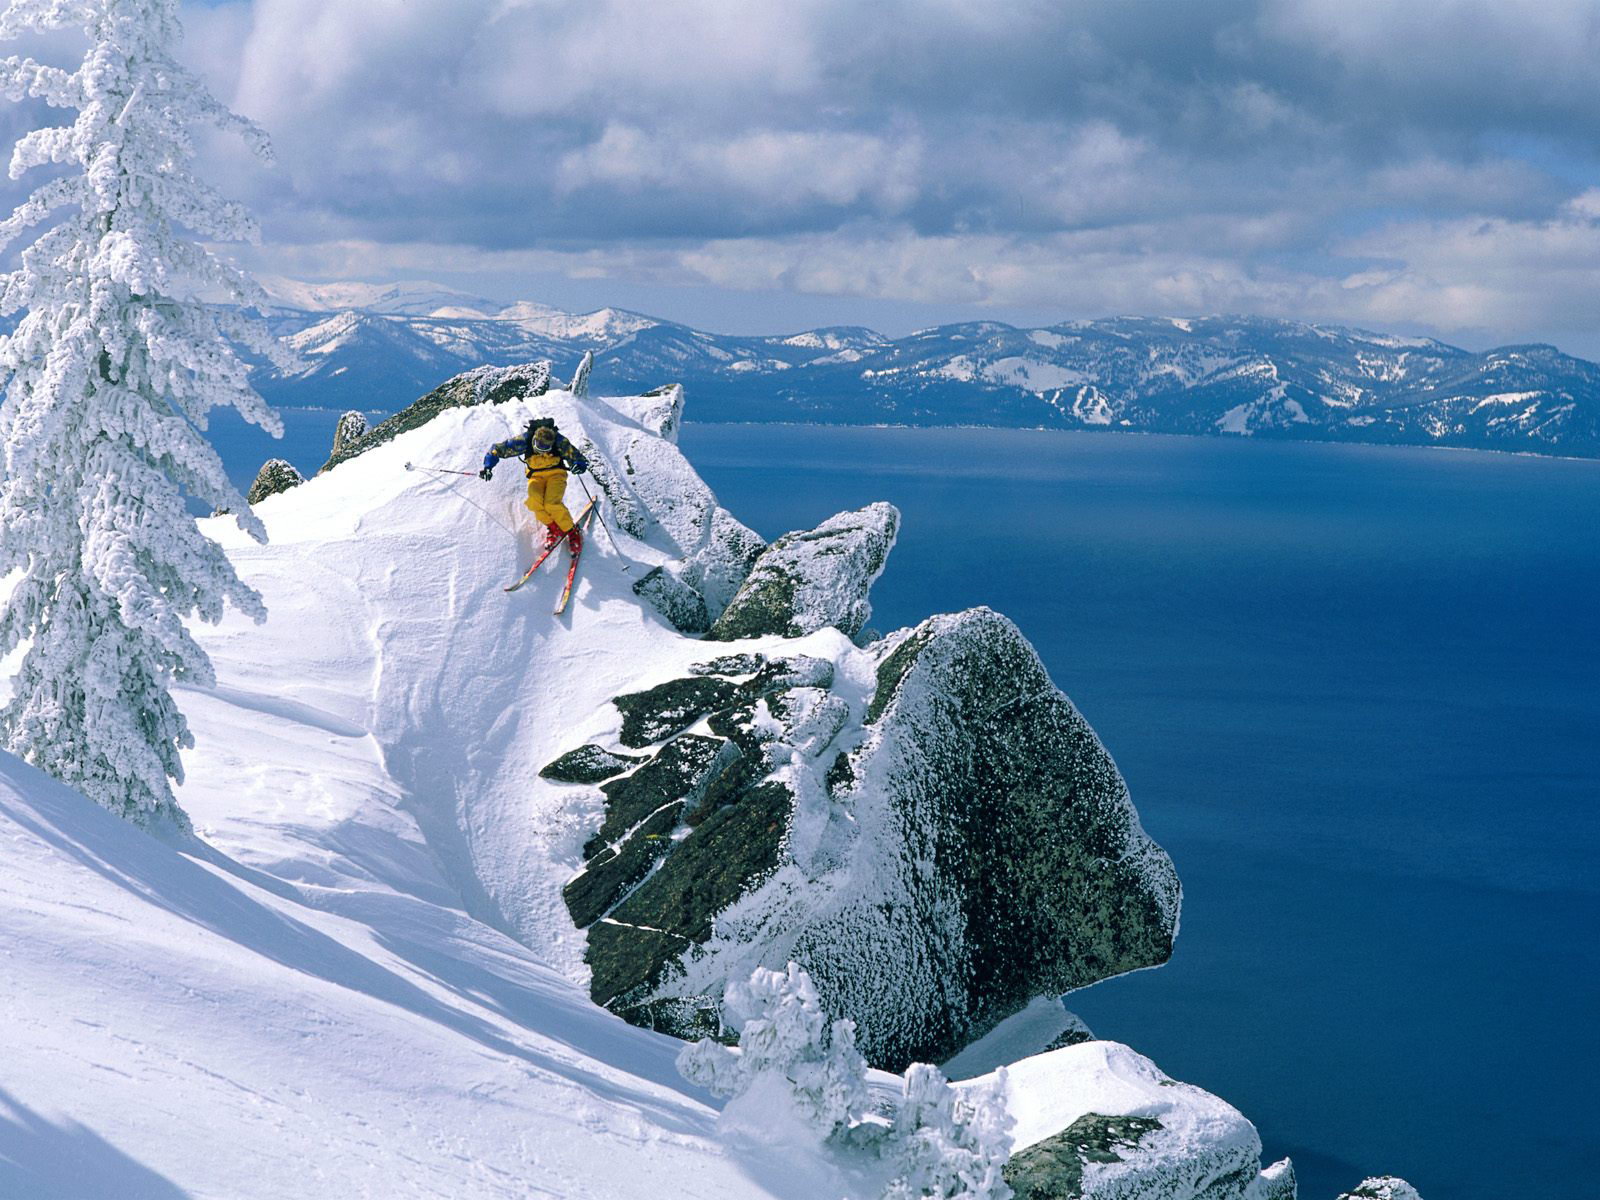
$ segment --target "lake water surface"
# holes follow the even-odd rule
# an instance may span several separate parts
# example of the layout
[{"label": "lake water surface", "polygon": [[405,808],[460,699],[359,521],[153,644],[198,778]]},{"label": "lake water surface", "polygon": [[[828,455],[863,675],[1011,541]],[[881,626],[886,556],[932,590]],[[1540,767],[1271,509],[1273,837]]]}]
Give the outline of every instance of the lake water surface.
[{"label": "lake water surface", "polygon": [[[1078,433],[687,425],[683,448],[728,507],[768,538],[880,498],[896,502],[905,518],[900,541],[874,594],[875,625],[885,630],[982,603],[1014,618],[1117,758],[1149,832],[1172,853],[1186,889],[1182,932],[1171,964],[1080,991],[1069,1002],[1100,1035],[1131,1043],[1171,1074],[1224,1096],[1259,1126],[1270,1157],[1293,1154],[1306,1200],[1328,1200],[1372,1172],[1405,1175],[1431,1200],[1596,1200],[1600,1159],[1600,949],[1600,464],[1488,454]],[[337,413],[290,413],[285,444],[219,420],[216,439],[241,487],[271,453],[314,471],[326,454]]]},{"label": "lake water surface", "polygon": [[1600,1153],[1594,1096],[1600,1071],[1600,530],[1600,464],[1473,453],[1054,432],[687,425],[683,447],[726,505],[768,538],[880,498],[903,510],[902,537],[874,594],[874,625],[887,630],[981,603],[1013,617],[1118,760],[1149,832],[1172,853],[1186,889],[1182,933],[1172,963],[1075,993],[1069,1004],[1100,1034],[1133,1044],[1171,1074],[1221,1094],[1257,1123],[1271,1156],[1293,1154],[1306,1200],[1328,1200],[1372,1172],[1405,1175],[1428,1200],[1596,1200]]}]

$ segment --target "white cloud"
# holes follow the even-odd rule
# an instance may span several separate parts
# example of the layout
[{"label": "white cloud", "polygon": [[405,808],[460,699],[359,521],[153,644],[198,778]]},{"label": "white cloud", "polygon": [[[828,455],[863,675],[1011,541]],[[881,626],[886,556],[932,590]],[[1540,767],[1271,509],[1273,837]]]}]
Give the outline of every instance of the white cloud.
[{"label": "white cloud", "polygon": [[554,168],[557,185],[566,192],[608,183],[632,190],[648,188],[686,188],[721,190],[800,207],[818,204],[843,207],[863,202],[878,212],[894,213],[914,199],[920,147],[916,138],[892,139],[862,133],[754,130],[726,140],[704,141],[678,135],[652,133],[634,126],[612,123],[594,143],[565,154]]},{"label": "white cloud", "polygon": [[1239,0],[1226,4],[924,0],[801,0],[755,5],[733,0],[244,0],[218,8],[188,8],[192,57],[274,134],[283,167],[265,176],[240,159],[217,158],[224,182],[263,212],[273,269],[318,275],[477,270],[989,308],[1024,305],[1073,311],[1242,311],[1524,335],[1580,324],[1593,309],[1593,217],[1600,212],[1600,175],[1590,142],[1600,97],[1594,0]]}]

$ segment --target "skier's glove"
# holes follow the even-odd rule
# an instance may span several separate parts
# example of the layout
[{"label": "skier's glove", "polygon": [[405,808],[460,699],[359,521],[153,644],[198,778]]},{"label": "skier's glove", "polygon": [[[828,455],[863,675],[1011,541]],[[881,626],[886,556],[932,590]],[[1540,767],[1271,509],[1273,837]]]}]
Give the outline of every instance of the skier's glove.
[{"label": "skier's glove", "polygon": [[580,458],[573,462],[571,468],[572,473],[581,475],[589,469],[586,460]]},{"label": "skier's glove", "polygon": [[493,468],[483,468],[478,473],[481,480],[488,481],[492,480]]}]

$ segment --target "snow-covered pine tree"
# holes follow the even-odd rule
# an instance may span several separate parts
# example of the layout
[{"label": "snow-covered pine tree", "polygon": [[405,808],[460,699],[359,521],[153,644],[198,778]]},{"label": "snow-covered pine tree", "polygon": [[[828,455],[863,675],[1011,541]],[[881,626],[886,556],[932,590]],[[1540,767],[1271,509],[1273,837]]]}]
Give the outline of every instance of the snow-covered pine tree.
[{"label": "snow-covered pine tree", "polygon": [[224,404],[277,435],[282,425],[250,386],[235,345],[281,360],[278,346],[241,308],[215,309],[196,297],[223,293],[242,307],[265,303],[256,285],[201,244],[256,239],[254,221],[194,175],[193,129],[206,124],[240,133],[265,158],[268,144],[259,127],[227,110],[172,55],[181,35],[176,0],[9,0],[0,16],[0,39],[74,28],[88,35],[88,50],[75,71],[14,57],[0,62],[0,90],[13,102],[29,98],[78,113],[71,125],[35,130],[18,141],[9,170],[13,179],[40,165],[59,170],[0,226],[0,249],[34,227],[50,226],[20,253],[20,267],[0,276],[0,313],[23,313],[13,334],[0,340],[0,454],[0,576],[21,575],[0,617],[0,654],[32,639],[0,721],[6,747],[114,811],[144,822],[164,814],[181,822],[168,779],[183,779],[179,752],[194,740],[169,691],[173,683],[211,684],[211,663],[182,624],[191,615],[215,622],[227,603],[263,620],[264,606],[186,511],[186,496],[231,513],[259,541],[266,537],[203,435],[209,410]]}]

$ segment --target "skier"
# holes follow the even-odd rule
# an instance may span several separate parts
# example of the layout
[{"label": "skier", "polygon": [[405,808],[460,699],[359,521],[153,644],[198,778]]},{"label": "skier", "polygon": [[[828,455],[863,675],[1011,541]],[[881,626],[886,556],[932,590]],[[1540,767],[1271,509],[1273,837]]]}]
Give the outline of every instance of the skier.
[{"label": "skier", "polygon": [[491,480],[496,463],[501,459],[516,457],[525,461],[528,484],[527,507],[546,528],[544,549],[549,550],[563,536],[567,537],[572,554],[576,556],[582,549],[582,534],[562,500],[569,471],[580,475],[588,469],[588,462],[571,443],[559,434],[551,418],[535,418],[520,437],[494,444],[485,455],[479,476],[486,481]]}]

